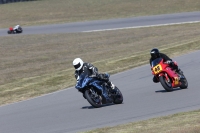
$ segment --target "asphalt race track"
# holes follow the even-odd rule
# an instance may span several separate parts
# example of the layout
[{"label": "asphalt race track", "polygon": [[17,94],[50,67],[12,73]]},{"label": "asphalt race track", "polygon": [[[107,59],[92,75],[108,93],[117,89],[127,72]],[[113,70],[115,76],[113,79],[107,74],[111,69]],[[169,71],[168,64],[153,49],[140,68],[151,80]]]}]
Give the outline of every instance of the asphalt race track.
[{"label": "asphalt race track", "polygon": [[[94,21],[82,22],[71,23],[63,24],[57,24],[41,26],[37,26],[25,27],[22,24],[23,32],[22,34],[43,34],[60,33],[64,33],[81,32],[99,30],[114,29],[132,27],[148,26],[153,25],[157,25],[170,24],[187,22],[195,22],[200,21],[200,12],[187,12],[185,13],[168,14],[164,15],[146,16],[142,17],[126,18],[117,19],[103,20]],[[8,35],[7,32],[8,28],[6,29],[0,29],[0,36],[3,36]]]},{"label": "asphalt race track", "polygon": [[111,76],[111,80],[120,88],[124,96],[124,104],[116,105],[105,106],[97,109],[90,106],[90,105],[75,88],[72,88],[26,101],[5,106],[0,107],[0,132],[3,133],[68,133],[82,131],[92,129],[99,127],[110,126],[128,122],[141,120],[159,116],[161,116],[189,110],[200,109],[200,85],[199,81],[200,67],[200,51],[196,51],[196,52],[173,59],[178,62],[180,67],[183,71],[189,82],[189,88],[183,90],[177,89],[172,92],[166,92],[159,83],[156,84],[152,82],[152,77],[149,64]]},{"label": "asphalt race track", "polygon": [[175,58],[188,80],[189,84],[188,89],[180,90],[182,89],[176,89],[172,92],[166,92],[162,87],[160,83],[156,84],[152,82],[152,77],[149,64],[120,73],[111,76],[111,80],[120,88],[124,96],[124,100],[123,104],[117,105],[109,105],[97,109],[90,106],[90,105],[75,88],[71,88],[25,101],[0,107],[0,132],[3,133],[71,133],[89,130],[101,127],[118,125],[119,124],[152,118],[154,117],[167,115],[190,110],[200,109],[200,91],[199,87],[200,85],[199,81],[200,69],[200,51],[195,51],[195,52]]}]

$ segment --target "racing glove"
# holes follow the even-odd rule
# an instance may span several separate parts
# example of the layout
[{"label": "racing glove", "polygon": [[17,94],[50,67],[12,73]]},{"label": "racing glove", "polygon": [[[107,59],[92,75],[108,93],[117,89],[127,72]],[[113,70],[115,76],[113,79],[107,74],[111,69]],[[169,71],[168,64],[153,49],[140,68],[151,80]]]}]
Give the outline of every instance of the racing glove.
[{"label": "racing glove", "polygon": [[172,64],[172,61],[171,60],[167,60],[166,63],[168,64]]}]

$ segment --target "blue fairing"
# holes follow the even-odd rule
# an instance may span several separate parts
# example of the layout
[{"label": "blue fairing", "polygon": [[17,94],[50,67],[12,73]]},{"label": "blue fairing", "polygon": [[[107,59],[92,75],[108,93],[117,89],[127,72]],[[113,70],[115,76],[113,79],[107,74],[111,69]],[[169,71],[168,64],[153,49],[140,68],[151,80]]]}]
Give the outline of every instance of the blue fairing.
[{"label": "blue fairing", "polygon": [[75,88],[79,90],[83,89],[88,86],[92,86],[96,88],[97,90],[101,91],[103,96],[107,99],[108,98],[108,94],[104,85],[102,85],[102,81],[98,80],[95,78],[88,77],[87,75],[83,75],[83,74],[79,76],[79,79],[77,83],[76,84]]},{"label": "blue fairing", "polygon": [[83,89],[85,87],[89,85],[89,83],[93,81],[94,79],[95,78],[91,78],[87,76],[81,75],[79,78],[79,80],[76,84],[75,88],[79,90],[79,89]]},{"label": "blue fairing", "polygon": [[78,89],[82,89],[90,85],[91,86],[93,86],[99,89],[102,89],[101,83],[103,82],[101,81],[100,81],[95,78],[89,77],[86,75],[83,74],[79,76],[79,79],[77,83],[76,84],[75,88]]}]

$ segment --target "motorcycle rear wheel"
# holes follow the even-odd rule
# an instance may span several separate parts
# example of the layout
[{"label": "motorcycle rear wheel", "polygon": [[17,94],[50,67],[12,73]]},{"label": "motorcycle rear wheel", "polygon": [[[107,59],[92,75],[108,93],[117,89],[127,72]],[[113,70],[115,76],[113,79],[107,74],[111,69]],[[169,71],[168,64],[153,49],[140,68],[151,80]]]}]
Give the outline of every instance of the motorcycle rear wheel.
[{"label": "motorcycle rear wheel", "polygon": [[[96,96],[93,94],[92,94],[91,90],[86,90],[85,92],[85,96],[87,100],[93,107],[98,108],[102,106],[102,99],[100,95]],[[92,91],[94,91],[93,89]]]},{"label": "motorcycle rear wheel", "polygon": [[165,90],[169,92],[174,90],[173,89],[171,82],[168,82],[164,76],[160,76],[159,79],[161,84]]},{"label": "motorcycle rear wheel", "polygon": [[113,103],[117,104],[121,104],[123,101],[123,96],[120,90],[115,86],[116,93],[115,91],[116,94],[114,98],[114,99]]},{"label": "motorcycle rear wheel", "polygon": [[184,79],[181,80],[181,83],[180,88],[182,89],[186,89],[188,86],[188,82],[184,75],[182,73],[182,76],[184,76]]}]

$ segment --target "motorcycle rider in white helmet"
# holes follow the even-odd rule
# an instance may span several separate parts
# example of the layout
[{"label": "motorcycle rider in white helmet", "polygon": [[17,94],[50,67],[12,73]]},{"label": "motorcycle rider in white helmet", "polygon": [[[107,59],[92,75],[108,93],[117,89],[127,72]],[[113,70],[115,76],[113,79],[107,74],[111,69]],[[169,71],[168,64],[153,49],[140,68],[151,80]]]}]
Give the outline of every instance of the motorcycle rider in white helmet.
[{"label": "motorcycle rider in white helmet", "polygon": [[13,29],[14,31],[19,32],[21,31],[21,29],[20,25],[16,25]]},{"label": "motorcycle rider in white helmet", "polygon": [[[75,69],[75,77],[78,83],[79,77],[82,74],[80,73],[85,73],[90,77],[95,77],[100,80],[103,81],[105,81],[110,87],[113,91],[115,91],[115,87],[113,83],[112,85],[112,82],[109,81],[109,78],[107,74],[102,74],[104,73],[100,74],[98,73],[98,69],[91,64],[89,63],[83,62],[83,60],[79,58],[75,58],[73,62],[73,65]],[[100,90],[105,99],[109,101],[110,100],[107,95],[107,92],[104,90],[102,89],[104,89],[103,86],[101,90]],[[85,99],[84,93],[83,96]]]}]

